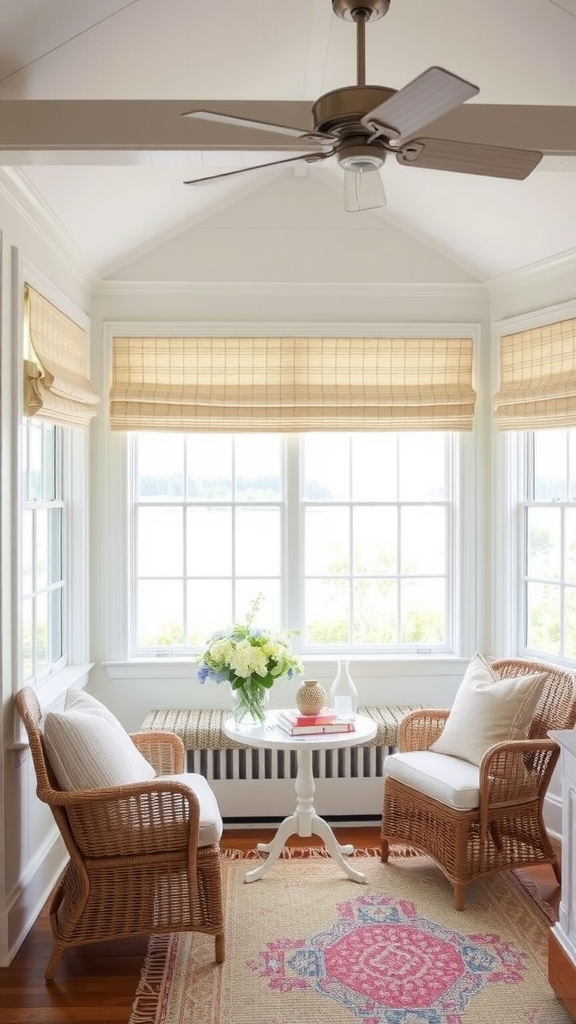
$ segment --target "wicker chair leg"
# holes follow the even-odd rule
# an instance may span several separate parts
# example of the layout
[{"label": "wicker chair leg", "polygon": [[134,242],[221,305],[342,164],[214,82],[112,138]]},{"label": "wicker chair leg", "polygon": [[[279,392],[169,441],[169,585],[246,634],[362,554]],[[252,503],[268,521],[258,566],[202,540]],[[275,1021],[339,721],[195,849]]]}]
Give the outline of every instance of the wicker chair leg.
[{"label": "wicker chair leg", "polygon": [[215,936],[215,957],[216,963],[223,963],[225,960],[225,937],[224,933],[220,933]]},{"label": "wicker chair leg", "polygon": [[551,863],[558,885],[560,885],[562,880],[561,877],[561,864],[557,856]]},{"label": "wicker chair leg", "polygon": [[54,946],[54,947],[45,971],[45,977],[46,981],[53,981],[57,966],[64,952],[66,947],[57,943]]},{"label": "wicker chair leg", "polygon": [[388,863],[389,853],[389,842],[385,839],[381,839],[381,863]]},{"label": "wicker chair leg", "polygon": [[453,905],[455,910],[462,911],[465,909],[465,884],[455,882],[453,885]]}]

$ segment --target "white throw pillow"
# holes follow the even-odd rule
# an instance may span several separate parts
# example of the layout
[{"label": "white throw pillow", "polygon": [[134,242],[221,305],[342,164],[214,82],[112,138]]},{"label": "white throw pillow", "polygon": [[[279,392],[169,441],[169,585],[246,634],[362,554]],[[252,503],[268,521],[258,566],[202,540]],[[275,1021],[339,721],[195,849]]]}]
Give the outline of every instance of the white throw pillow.
[{"label": "white throw pillow", "polygon": [[49,760],[61,788],[67,790],[106,788],[151,780],[156,777],[155,770],[139,751],[128,734],[107,708],[100,714],[93,705],[89,710],[68,709],[62,712],[47,712],[44,722],[44,740]]},{"label": "white throw pillow", "polygon": [[66,711],[72,710],[85,712],[98,715],[111,723],[124,732],[126,731],[115,715],[101,702],[81,688],[72,688],[66,691],[65,706]]},{"label": "white throw pillow", "polygon": [[441,736],[431,745],[430,750],[437,753],[446,754],[479,764],[484,753],[491,745],[502,741],[525,738],[546,677],[541,673],[500,679],[481,655],[475,654],[471,660],[456,695]]}]

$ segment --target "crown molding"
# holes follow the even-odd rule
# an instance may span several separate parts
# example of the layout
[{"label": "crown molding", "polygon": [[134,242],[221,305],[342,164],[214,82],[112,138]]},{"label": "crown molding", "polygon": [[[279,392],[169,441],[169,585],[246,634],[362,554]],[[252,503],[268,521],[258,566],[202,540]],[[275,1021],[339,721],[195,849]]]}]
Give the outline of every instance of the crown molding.
[{"label": "crown molding", "polygon": [[484,284],[466,283],[388,283],[264,282],[251,282],[131,281],[99,281],[93,288],[93,294],[100,296],[128,295],[135,296],[165,295],[206,296],[277,296],[281,297],[308,296],[331,298],[335,296],[395,298],[402,297],[410,298],[423,297],[488,298]]},{"label": "crown molding", "polygon": [[556,278],[560,274],[572,273],[576,280],[576,249],[571,249],[548,258],[491,279],[486,281],[485,286],[491,298],[503,295],[519,287],[531,286],[536,280],[540,283]]},{"label": "crown molding", "polygon": [[104,331],[109,343],[115,335],[123,337],[227,337],[232,330],[237,337],[301,337],[320,336],[319,332],[328,337],[349,337],[351,333],[358,337],[383,337],[393,336],[411,338],[443,336],[449,338],[472,337],[478,341],[482,331],[482,323],[476,320],[431,322],[391,321],[324,321],[314,324],[313,333],[309,321],[196,321],[191,319],[183,321],[161,320],[118,320],[106,318],[103,322]]},{"label": "crown molding", "polygon": [[544,307],[528,311],[524,313],[502,318],[494,322],[493,326],[501,335],[530,329],[550,324],[567,319],[572,319],[576,317],[576,292],[574,299]]},{"label": "crown molding", "polygon": [[0,194],[4,196],[17,213],[54,252],[57,257],[84,287],[92,289],[101,279],[95,270],[84,258],[71,241],[69,235],[37,192],[24,178],[17,167],[0,167]]}]

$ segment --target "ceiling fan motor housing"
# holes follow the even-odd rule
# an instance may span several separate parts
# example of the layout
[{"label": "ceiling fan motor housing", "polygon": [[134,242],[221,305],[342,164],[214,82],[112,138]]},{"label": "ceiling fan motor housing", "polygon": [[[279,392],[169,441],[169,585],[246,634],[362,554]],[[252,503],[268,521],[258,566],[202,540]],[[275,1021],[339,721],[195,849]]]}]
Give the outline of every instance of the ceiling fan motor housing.
[{"label": "ceiling fan motor housing", "polygon": [[358,13],[363,13],[367,21],[370,20],[378,20],[388,12],[390,4],[390,0],[332,0],[333,13],[344,20],[355,21]]},{"label": "ceiling fan motor housing", "polygon": [[[337,135],[351,129],[357,134],[362,132],[363,127],[360,123],[362,117],[394,95],[397,91],[386,87],[357,85],[334,90],[321,96],[314,104],[312,110],[315,131],[330,133]],[[390,136],[396,136],[396,132],[390,128]],[[371,133],[366,128],[366,138]]]}]

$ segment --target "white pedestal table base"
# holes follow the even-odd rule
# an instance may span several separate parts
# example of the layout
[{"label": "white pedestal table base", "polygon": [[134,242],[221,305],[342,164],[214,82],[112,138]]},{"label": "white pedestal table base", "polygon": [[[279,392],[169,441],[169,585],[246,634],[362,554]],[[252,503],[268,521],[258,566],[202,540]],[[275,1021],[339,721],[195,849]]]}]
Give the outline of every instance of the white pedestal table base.
[{"label": "white pedestal table base", "polygon": [[299,749],[297,752],[298,766],[295,788],[297,798],[296,811],[282,821],[271,843],[261,843],[257,845],[258,852],[268,854],[262,864],[246,873],[244,881],[250,883],[263,877],[272,867],[281,855],[288,838],[293,835],[301,837],[320,836],[328,852],[346,874],[355,882],[366,883],[365,875],[353,867],[343,857],[353,853],[354,848],[352,844],[343,845],[339,844],[329,824],[315,812],[314,799],[315,786],[312,767],[312,749]]}]

